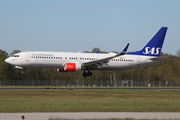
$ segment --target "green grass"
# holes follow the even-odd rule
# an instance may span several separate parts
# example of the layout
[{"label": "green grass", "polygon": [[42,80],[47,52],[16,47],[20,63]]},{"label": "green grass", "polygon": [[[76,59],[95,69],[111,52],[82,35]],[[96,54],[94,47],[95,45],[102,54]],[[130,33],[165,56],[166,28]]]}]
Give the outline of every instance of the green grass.
[{"label": "green grass", "polygon": [[180,112],[180,90],[126,90],[122,89],[110,90],[112,89],[106,90],[58,90],[49,89],[45,90],[0,90],[0,112]]},{"label": "green grass", "polygon": [[180,87],[127,87],[117,86],[118,87],[110,86],[109,87],[105,86],[99,87],[101,86],[94,86],[96,87],[92,86],[83,86],[85,87],[81,86],[68,86],[70,87],[66,86],[0,86],[0,88],[4,88],[2,89],[7,88],[44,88],[49,87],[50,88],[57,87],[58,89],[63,87],[68,88],[126,88],[124,89],[129,88],[138,88],[136,89],[141,88],[149,88],[149,89],[153,88],[151,89],[158,88],[156,89],[161,88],[166,89],[164,88],[171,89],[177,89],[175,88],[180,89]]}]

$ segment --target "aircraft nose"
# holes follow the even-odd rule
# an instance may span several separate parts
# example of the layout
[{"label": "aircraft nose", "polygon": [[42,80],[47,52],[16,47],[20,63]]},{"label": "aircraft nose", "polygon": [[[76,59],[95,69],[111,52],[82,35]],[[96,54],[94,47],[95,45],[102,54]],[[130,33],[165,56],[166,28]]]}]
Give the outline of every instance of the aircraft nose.
[{"label": "aircraft nose", "polygon": [[7,58],[6,60],[5,58],[5,62],[10,64],[12,60],[11,58]]}]

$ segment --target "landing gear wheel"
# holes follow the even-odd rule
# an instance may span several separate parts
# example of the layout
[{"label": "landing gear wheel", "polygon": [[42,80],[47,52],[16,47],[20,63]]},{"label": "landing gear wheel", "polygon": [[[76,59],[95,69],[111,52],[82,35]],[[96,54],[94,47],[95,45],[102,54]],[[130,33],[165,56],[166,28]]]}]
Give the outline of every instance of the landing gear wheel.
[{"label": "landing gear wheel", "polygon": [[83,77],[87,77],[87,73],[85,71],[83,74]]},{"label": "landing gear wheel", "polygon": [[92,72],[88,71],[87,75],[88,73],[88,76],[92,76]]},{"label": "landing gear wheel", "polygon": [[24,72],[22,69],[21,71],[22,75]]},{"label": "landing gear wheel", "polygon": [[84,70],[83,75],[83,77],[92,76],[92,72],[88,71],[87,74]]}]

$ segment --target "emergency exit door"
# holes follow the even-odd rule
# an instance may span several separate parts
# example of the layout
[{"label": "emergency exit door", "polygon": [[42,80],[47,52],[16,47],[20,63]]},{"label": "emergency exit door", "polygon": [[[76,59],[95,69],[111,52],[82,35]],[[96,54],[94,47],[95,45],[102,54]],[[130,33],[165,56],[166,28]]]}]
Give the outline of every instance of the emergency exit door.
[{"label": "emergency exit door", "polygon": [[30,61],[30,53],[25,53],[25,61]]}]

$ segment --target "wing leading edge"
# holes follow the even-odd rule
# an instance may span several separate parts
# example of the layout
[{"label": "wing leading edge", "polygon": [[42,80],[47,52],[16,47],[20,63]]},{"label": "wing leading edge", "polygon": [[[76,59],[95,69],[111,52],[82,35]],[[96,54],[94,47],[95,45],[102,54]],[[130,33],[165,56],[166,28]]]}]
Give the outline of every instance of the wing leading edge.
[{"label": "wing leading edge", "polygon": [[130,43],[128,43],[125,48],[124,48],[120,54],[115,55],[105,58],[91,61],[85,62],[82,63],[82,66],[86,67],[90,68],[88,67],[93,68],[101,68],[103,64],[104,65],[108,65],[107,66],[109,65],[107,64],[109,61],[109,59],[113,59],[113,58],[121,56],[125,54],[126,54],[128,48]]}]

